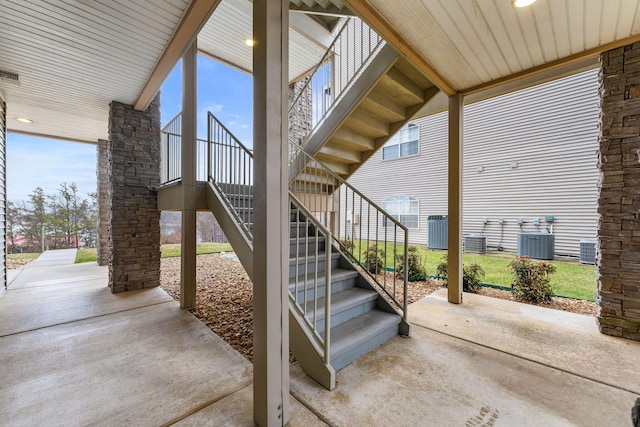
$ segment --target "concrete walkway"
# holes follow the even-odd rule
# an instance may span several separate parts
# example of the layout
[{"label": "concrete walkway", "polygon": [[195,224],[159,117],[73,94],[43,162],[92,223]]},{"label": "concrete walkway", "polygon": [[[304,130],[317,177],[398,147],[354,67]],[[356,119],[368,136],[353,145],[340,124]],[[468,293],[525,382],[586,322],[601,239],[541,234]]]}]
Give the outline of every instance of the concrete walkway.
[{"label": "concrete walkway", "polygon": [[[577,426],[630,426],[630,409],[640,390],[640,344],[603,336],[596,332],[593,318],[466,294],[464,305],[447,304],[446,294],[441,291],[411,306],[412,338],[396,338],[337,373],[337,388],[330,393],[305,376],[297,365],[291,367],[292,426],[480,426]],[[159,288],[113,295],[108,291],[106,268],[90,264],[26,268],[0,300],[0,426],[134,425],[139,426],[176,425],[252,426],[252,365]]]}]

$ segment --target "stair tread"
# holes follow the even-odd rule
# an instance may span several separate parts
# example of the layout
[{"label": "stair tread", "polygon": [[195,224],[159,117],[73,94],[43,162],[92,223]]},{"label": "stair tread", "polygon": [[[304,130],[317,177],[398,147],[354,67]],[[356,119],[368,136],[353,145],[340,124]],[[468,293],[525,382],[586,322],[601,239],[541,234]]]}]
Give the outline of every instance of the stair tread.
[{"label": "stair tread", "polygon": [[[339,259],[340,255],[338,252],[335,252],[331,254],[331,258],[332,260]],[[303,264],[304,266],[305,260],[305,256],[301,256],[297,259],[298,263],[299,264]],[[291,266],[295,266],[296,262],[296,258],[295,257],[289,259],[289,265]],[[323,252],[319,252],[319,256],[322,255],[322,259],[324,260],[324,250]]]},{"label": "stair tread", "polygon": [[[359,273],[357,271],[340,268],[334,268],[331,272],[332,282],[336,280],[342,280],[354,277],[358,277]],[[296,282],[302,285],[303,281],[303,276],[297,276],[299,277],[289,278],[289,290],[292,291]],[[319,284],[324,284],[324,273],[319,273],[318,276]],[[301,290],[299,287],[299,291]]]},{"label": "stair tread", "polygon": [[337,358],[343,356],[351,349],[359,346],[370,338],[386,329],[400,324],[401,320],[401,316],[397,314],[392,314],[375,309],[335,327],[331,328],[331,358]]},{"label": "stair tread", "polygon": [[[377,299],[378,293],[374,291],[358,287],[354,287],[332,295],[331,298],[331,311],[332,315],[337,314],[366,302]],[[322,320],[324,317],[325,298],[320,298],[317,303],[318,311],[317,320]]]}]

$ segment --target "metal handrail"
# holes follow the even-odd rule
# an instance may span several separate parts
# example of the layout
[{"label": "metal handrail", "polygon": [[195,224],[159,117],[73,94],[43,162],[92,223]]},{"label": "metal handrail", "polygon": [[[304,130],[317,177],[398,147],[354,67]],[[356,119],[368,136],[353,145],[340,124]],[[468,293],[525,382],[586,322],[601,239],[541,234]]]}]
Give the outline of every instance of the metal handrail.
[{"label": "metal handrail", "polygon": [[181,113],[178,113],[174,118],[167,123],[161,132],[161,157],[160,180],[161,184],[165,184],[177,181],[181,179],[181,136]]},{"label": "metal handrail", "polygon": [[[289,200],[296,208],[295,222],[289,217],[289,230],[295,229],[294,243],[295,247],[295,269],[293,293],[289,289],[289,297],[293,307],[304,319],[304,327],[309,337],[316,343],[326,364],[330,363],[331,274],[331,248],[332,234],[297,199],[293,193],[289,192]],[[249,240],[253,241],[252,219],[251,219],[253,188],[253,152],[238,140],[213,114],[208,113],[208,142],[209,140],[208,173],[209,179],[222,196],[225,203]],[[316,267],[323,257],[325,264],[324,281],[325,285],[324,332],[319,332],[318,324],[319,279]],[[314,249],[310,254],[308,247],[308,239],[315,239]],[[321,236],[326,243],[324,253],[320,252],[319,244]],[[303,283],[302,294],[303,300],[298,302],[299,282]],[[301,243],[305,248],[302,255],[299,250]],[[307,234],[300,235],[301,227]],[[308,268],[310,264],[314,266],[312,271]],[[311,291],[312,299],[307,300]],[[300,263],[304,266],[301,272]],[[302,219],[298,213],[302,211]]]},{"label": "metal handrail", "polygon": [[[381,289],[401,312],[404,320],[407,321],[408,255],[408,228],[329,168],[309,154],[298,143],[289,139],[289,151],[290,191],[294,192],[306,208],[320,218],[324,226],[332,231],[334,241]],[[402,295],[398,296],[395,273],[389,284],[386,270],[392,265],[394,270],[402,269]],[[389,266],[386,256],[390,241],[393,252],[393,263]],[[375,262],[381,246],[384,253],[382,264]],[[399,253],[398,248],[401,244],[403,248]],[[362,248],[366,248],[363,257]],[[339,218],[344,214],[344,219]],[[382,273],[382,278],[377,276]]]},{"label": "metal handrail", "polygon": [[[311,128],[307,127],[296,136],[302,142],[313,132],[324,119],[328,113],[344,95],[352,84],[361,74],[365,67],[386,43],[378,34],[359,18],[348,18],[338,32],[333,41],[321,59],[306,79],[305,83],[288,108],[290,123],[295,122],[299,108],[310,109],[309,114],[304,114],[302,120],[311,121]],[[310,105],[300,106],[301,102],[306,102]]]},{"label": "metal handrail", "polygon": [[[290,230],[293,223],[296,230],[294,240],[295,256],[294,292],[289,291],[289,298],[295,309],[303,318],[307,328],[311,333],[316,343],[322,350],[321,356],[326,364],[330,364],[331,275],[332,233],[307,210],[290,190],[289,197],[290,201],[295,208],[295,221],[290,220]],[[318,306],[319,294],[318,263],[324,255],[325,268],[324,275],[324,312],[323,333],[318,332]],[[313,252],[309,254],[307,243],[309,237],[314,238]],[[321,235],[324,239],[325,245],[324,254],[320,253],[319,247]],[[301,219],[303,226],[302,228],[306,233],[302,242],[300,238],[300,229]],[[298,285],[303,282],[302,297],[302,304],[300,301]],[[305,245],[304,252],[301,258],[299,249],[301,243]],[[309,258],[313,258],[313,271],[309,271]],[[312,291],[312,298],[309,302],[307,297]],[[301,259],[304,268],[300,271]],[[313,230],[310,237],[308,230]],[[302,220],[300,216],[298,211],[302,212]],[[310,290],[308,284],[312,285]]]},{"label": "metal handrail", "polygon": [[207,158],[207,173],[208,179],[216,188],[223,197],[225,203],[249,240],[253,240],[252,217],[253,203],[253,153],[232,134],[212,113],[208,112],[208,136],[209,150]]}]

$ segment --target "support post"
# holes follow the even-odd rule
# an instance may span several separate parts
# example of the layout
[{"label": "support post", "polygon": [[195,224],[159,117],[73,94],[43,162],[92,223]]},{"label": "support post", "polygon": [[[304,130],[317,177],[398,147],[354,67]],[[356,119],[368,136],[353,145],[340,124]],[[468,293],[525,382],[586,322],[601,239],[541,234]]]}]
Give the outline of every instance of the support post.
[{"label": "support post", "polygon": [[197,43],[195,39],[183,56],[182,67],[182,119],[181,124],[182,128],[181,149],[181,184],[183,192],[183,207],[181,219],[182,224],[181,231],[181,287],[180,300],[181,308],[186,309],[194,307],[196,300],[196,197],[197,143]]},{"label": "support post", "polygon": [[463,203],[462,195],[463,185],[463,95],[458,93],[449,97],[448,122],[448,301],[452,303],[462,303],[463,279],[462,244],[462,225]]},{"label": "support post", "polygon": [[254,244],[254,368],[253,372],[254,400],[254,421],[259,426],[284,426],[289,420],[288,301],[288,255],[289,251],[288,208],[288,43],[288,0],[253,0],[254,48],[253,61],[254,79]]},{"label": "support post", "polygon": [[98,140],[97,143],[97,207],[98,225],[97,242],[96,246],[97,250],[97,262],[99,266],[106,266],[109,262],[109,255],[108,250],[110,237],[109,233],[110,215],[110,207],[111,199],[109,193],[109,140]]}]

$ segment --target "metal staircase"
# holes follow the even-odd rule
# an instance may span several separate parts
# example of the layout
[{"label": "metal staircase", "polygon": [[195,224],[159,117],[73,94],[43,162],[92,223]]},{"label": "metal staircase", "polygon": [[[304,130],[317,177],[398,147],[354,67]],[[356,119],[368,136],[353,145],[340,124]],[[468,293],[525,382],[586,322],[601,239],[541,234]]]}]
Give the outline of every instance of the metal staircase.
[{"label": "metal staircase", "polygon": [[[290,348],[305,372],[328,389],[335,388],[335,372],[396,335],[409,335],[407,316],[408,229],[345,180],[415,114],[436,91],[428,81],[360,20],[350,18],[339,31],[328,52],[302,86],[290,109],[290,123],[305,119],[304,132],[290,132],[289,151],[290,248],[289,279]],[[205,161],[198,160],[198,177],[206,169],[206,200],[250,277],[253,278],[253,154],[209,112]],[[180,177],[179,163],[171,159],[180,143],[175,126],[167,129],[163,160],[166,165],[166,179],[174,184]]]},{"label": "metal staircase", "polygon": [[[377,272],[364,272],[362,254],[354,255],[354,251],[344,253],[340,243],[329,229],[326,222],[318,218],[319,206],[303,202],[290,191],[289,289],[290,301],[290,348],[305,372],[329,389],[335,388],[335,372],[399,333],[409,334],[409,326],[406,320],[406,300],[401,299],[405,291],[400,292],[400,281],[378,284],[367,277],[375,277]],[[252,173],[253,153],[237,140],[213,115],[209,114],[211,163],[219,165],[210,173],[206,196],[211,208],[251,278],[253,273],[253,188]],[[347,186],[327,168],[319,164],[314,166],[316,170],[322,168],[324,174]],[[378,244],[378,240],[360,240],[358,244],[372,247]],[[291,158],[299,162],[306,154],[291,147],[296,156]],[[297,194],[306,199],[315,193],[308,189]],[[398,230],[407,230],[397,223]],[[315,212],[310,211],[306,205],[312,206]],[[296,179],[290,185],[295,189]]]},{"label": "metal staircase", "polygon": [[399,130],[408,123],[427,102],[438,93],[438,89],[419,71],[358,18],[348,20],[337,34],[334,41],[290,106],[290,121],[295,121],[298,113],[312,107],[312,130],[296,134],[307,153],[320,160],[343,178],[347,179]]}]

